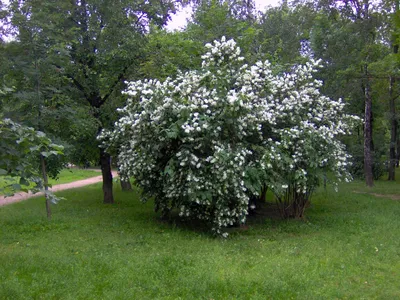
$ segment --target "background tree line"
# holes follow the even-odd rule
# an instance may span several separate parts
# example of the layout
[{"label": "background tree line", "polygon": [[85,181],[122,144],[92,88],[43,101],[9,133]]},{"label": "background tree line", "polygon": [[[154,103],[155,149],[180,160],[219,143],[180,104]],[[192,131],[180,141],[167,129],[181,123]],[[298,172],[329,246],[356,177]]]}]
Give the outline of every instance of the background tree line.
[{"label": "background tree line", "polygon": [[250,0],[193,0],[193,16],[183,31],[167,32],[164,27],[179,5],[185,5],[188,1],[140,1],[124,0],[112,1],[100,0],[24,1],[16,0],[1,4],[0,79],[0,115],[44,132],[59,144],[64,145],[66,154],[62,161],[47,162],[60,165],[67,163],[101,165],[103,179],[104,203],[113,203],[110,155],[97,145],[96,135],[104,128],[111,129],[118,115],[115,109],[124,105],[126,97],[120,92],[125,89],[124,81],[151,78],[163,79],[175,76],[179,71],[200,68],[202,45],[224,36],[235,39],[242,50],[248,63],[267,59],[283,71],[295,63],[306,62],[310,57],[323,59],[324,67],[317,75],[324,83],[323,93],[334,99],[341,98],[345,100],[348,112],[364,118],[364,125],[359,127],[354,136],[345,140],[353,159],[352,174],[365,179],[368,186],[388,171],[388,180],[395,180],[395,167],[399,165],[400,147],[398,114],[399,104],[399,64],[398,43],[400,29],[399,4],[397,0],[358,0],[283,1],[281,5],[261,12],[255,10],[255,3]]}]

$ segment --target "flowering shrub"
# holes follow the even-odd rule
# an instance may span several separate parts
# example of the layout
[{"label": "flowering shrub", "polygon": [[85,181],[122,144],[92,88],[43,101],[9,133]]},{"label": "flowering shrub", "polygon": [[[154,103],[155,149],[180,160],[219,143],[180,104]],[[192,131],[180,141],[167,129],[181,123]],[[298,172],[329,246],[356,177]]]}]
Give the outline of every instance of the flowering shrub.
[{"label": "flowering shrub", "polygon": [[343,115],[343,102],[330,100],[319,93],[320,82],[312,79],[312,73],[319,62],[311,62],[305,65],[295,66],[290,73],[275,75],[269,61],[259,62],[251,67],[245,64],[234,41],[223,39],[207,45],[201,70],[178,74],[176,79],[167,78],[164,82],[153,80],[129,82],[126,93],[130,96],[126,106],[120,111],[123,115],[116,124],[114,132],[103,132],[100,137],[107,147],[118,146],[121,175],[134,178],[143,191],[144,199],[155,197],[156,210],[160,209],[166,214],[172,209],[177,208],[181,216],[198,218],[208,221],[215,233],[220,234],[223,227],[245,222],[249,204],[249,196],[259,193],[264,185],[268,186],[282,203],[290,206],[300,198],[306,199],[320,179],[319,170],[323,168],[333,171],[337,177],[351,179],[345,167],[348,159],[343,146],[336,138],[340,134],[347,134],[355,117]]},{"label": "flowering shrub", "polygon": [[344,104],[341,100],[335,101],[320,94],[319,89],[322,85],[321,81],[313,79],[312,74],[318,66],[319,62],[312,61],[304,65],[295,66],[290,73],[276,76],[273,81],[275,88],[270,98],[270,102],[275,104],[274,113],[276,119],[275,124],[272,128],[272,138],[268,138],[261,166],[266,169],[268,174],[268,185],[273,191],[277,199],[284,217],[302,217],[306,206],[313,191],[323,177],[325,177],[327,172],[332,172],[338,180],[352,180],[351,176],[347,169],[350,157],[346,154],[344,145],[336,138],[340,135],[350,134],[353,126],[361,120],[357,117],[343,114]]}]

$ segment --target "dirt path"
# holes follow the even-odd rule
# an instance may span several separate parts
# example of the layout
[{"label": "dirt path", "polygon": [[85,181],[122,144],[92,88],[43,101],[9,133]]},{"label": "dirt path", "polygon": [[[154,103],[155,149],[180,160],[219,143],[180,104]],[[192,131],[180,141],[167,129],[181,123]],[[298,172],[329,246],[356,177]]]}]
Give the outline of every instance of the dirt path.
[{"label": "dirt path", "polygon": [[[95,176],[97,177],[93,177],[81,180],[63,184],[54,185],[50,190],[54,192],[81,187],[89,185],[103,181],[102,180],[102,176]],[[0,206],[2,206],[13,203],[18,202],[34,197],[42,196],[43,194],[44,193],[39,193],[33,194],[30,192],[26,193],[24,192],[20,192],[10,197],[0,196]],[[113,178],[117,177],[117,172],[112,170]]]},{"label": "dirt path", "polygon": [[381,198],[387,198],[393,200],[400,200],[400,195],[398,194],[385,194],[371,193],[367,192],[353,191],[354,193],[361,194],[373,195],[373,196]]}]

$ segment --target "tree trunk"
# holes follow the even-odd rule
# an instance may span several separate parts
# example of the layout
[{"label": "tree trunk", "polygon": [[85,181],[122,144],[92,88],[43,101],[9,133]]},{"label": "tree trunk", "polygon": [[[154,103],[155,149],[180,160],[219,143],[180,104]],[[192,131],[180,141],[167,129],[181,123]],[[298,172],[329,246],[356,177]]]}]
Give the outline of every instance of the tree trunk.
[{"label": "tree trunk", "polygon": [[[397,140],[397,130],[398,124],[396,114],[395,99],[394,95],[395,79],[396,78],[390,77],[389,98],[390,114],[389,112],[390,117],[391,127],[391,135],[389,157],[389,173],[388,180],[393,181],[395,180],[395,169],[397,162],[396,152]],[[397,41],[398,36],[394,34],[392,38],[393,48],[393,54],[397,55],[399,48]],[[399,0],[394,1],[395,10],[395,14],[398,14],[399,10]]]},{"label": "tree trunk", "polygon": [[399,167],[400,159],[400,139],[398,136],[397,138],[397,152],[396,163],[396,167]]},{"label": "tree trunk", "polygon": [[41,155],[40,157],[41,167],[43,182],[44,182],[45,196],[46,207],[47,217],[50,221],[51,217],[51,205],[48,194],[48,178],[46,168],[45,158]]},{"label": "tree trunk", "polygon": [[304,219],[304,213],[306,208],[310,206],[310,202],[311,196],[313,192],[313,189],[309,189],[306,194],[297,192],[297,186],[293,184],[289,184],[289,186],[286,190],[285,195],[276,196],[277,204],[281,214],[282,218],[287,219],[291,218],[300,219]]},{"label": "tree trunk", "polygon": [[395,179],[396,154],[397,138],[397,125],[398,127],[395,108],[395,99],[393,90],[394,88],[395,79],[391,77],[390,82],[389,98],[390,104],[390,113],[391,133],[389,157],[389,165],[388,172],[389,170],[388,179],[390,181],[394,181]]},{"label": "tree trunk", "polygon": [[368,68],[365,64],[366,85],[365,83],[365,111],[364,134],[364,170],[365,178],[367,186],[372,187],[373,185],[372,159],[371,147],[372,141],[372,101],[370,93],[370,88],[368,76]]},{"label": "tree trunk", "polygon": [[105,148],[100,148],[100,161],[102,174],[103,184],[103,194],[104,198],[103,203],[108,204],[112,204],[114,203],[113,192],[113,179],[111,169],[111,158],[109,154],[105,152]]},{"label": "tree trunk", "polygon": [[264,183],[260,196],[260,203],[265,203],[266,201],[266,196],[268,189],[268,188]]},{"label": "tree trunk", "polygon": [[121,178],[120,182],[122,190],[125,191],[130,191],[132,190],[132,186],[129,180],[125,180]]}]

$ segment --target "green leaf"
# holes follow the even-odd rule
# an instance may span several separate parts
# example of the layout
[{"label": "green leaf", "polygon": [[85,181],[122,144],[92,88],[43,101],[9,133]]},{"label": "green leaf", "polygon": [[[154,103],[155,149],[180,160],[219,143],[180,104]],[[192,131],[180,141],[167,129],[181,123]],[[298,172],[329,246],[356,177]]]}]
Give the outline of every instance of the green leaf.
[{"label": "green leaf", "polygon": [[29,186],[30,183],[25,178],[21,177],[19,183],[20,185]]},{"label": "green leaf", "polygon": [[172,177],[174,174],[174,170],[170,167],[167,165],[164,170],[164,173],[167,174]]},{"label": "green leaf", "polygon": [[60,152],[64,150],[64,147],[61,145],[53,144],[51,144],[48,146],[55,150],[60,151]]},{"label": "green leaf", "polygon": [[34,146],[29,148],[31,152],[32,152],[36,151],[40,149],[40,146]]},{"label": "green leaf", "polygon": [[21,190],[21,185],[19,184],[12,184],[12,188],[15,190]]},{"label": "green leaf", "polygon": [[40,137],[46,137],[46,134],[40,131],[37,131],[37,136]]},{"label": "green leaf", "polygon": [[24,166],[22,165],[17,165],[15,168],[16,171],[20,172],[24,170]]},{"label": "green leaf", "polygon": [[44,151],[40,153],[43,157],[47,157],[51,155],[51,153],[50,152],[46,152]]},{"label": "green leaf", "polygon": [[8,172],[5,170],[4,169],[0,169],[0,175],[6,175]]},{"label": "green leaf", "polygon": [[167,137],[172,138],[170,139],[174,139],[178,137],[178,132],[174,131],[169,131],[171,130],[167,131]]}]

